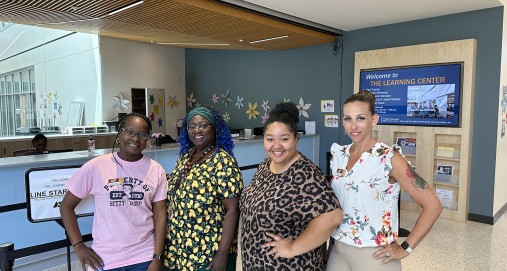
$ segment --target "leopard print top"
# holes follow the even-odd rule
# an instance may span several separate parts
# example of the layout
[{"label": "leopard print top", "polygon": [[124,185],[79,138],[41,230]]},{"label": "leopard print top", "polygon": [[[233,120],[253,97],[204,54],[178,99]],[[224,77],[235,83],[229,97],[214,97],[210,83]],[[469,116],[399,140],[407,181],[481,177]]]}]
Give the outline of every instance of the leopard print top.
[{"label": "leopard print top", "polygon": [[241,234],[241,243],[242,265],[244,271],[287,270],[304,270],[313,271],[324,270],[324,264],[320,247],[291,259],[281,258],[275,259],[271,256],[265,255],[270,248],[262,248],[261,245],[272,240],[266,235],[268,231],[287,238],[297,238],[304,230],[312,219],[319,215],[341,207],[329,183],[325,178],[320,169],[310,160],[303,155],[290,166],[288,170],[280,174],[273,174],[269,168],[271,161],[268,157],[260,164],[249,186],[245,188],[240,200],[240,206],[242,223]]}]

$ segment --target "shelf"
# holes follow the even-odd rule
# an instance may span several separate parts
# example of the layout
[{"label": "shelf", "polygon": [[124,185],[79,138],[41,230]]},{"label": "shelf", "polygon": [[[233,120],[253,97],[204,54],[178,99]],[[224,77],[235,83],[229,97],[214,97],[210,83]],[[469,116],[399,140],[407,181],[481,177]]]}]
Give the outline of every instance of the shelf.
[{"label": "shelf", "polygon": [[66,127],[67,131],[67,134],[91,134],[106,133],[109,131],[108,130],[107,126],[76,126],[74,127]]},{"label": "shelf", "polygon": [[440,182],[434,181],[434,185],[444,186],[453,187],[459,188],[459,184],[449,183],[444,182]]},{"label": "shelf", "polygon": [[406,157],[415,158],[418,157],[414,154],[402,154]]},{"label": "shelf", "polygon": [[460,162],[460,159],[458,158],[443,157],[439,156],[434,156],[434,160],[440,160],[453,161]]}]

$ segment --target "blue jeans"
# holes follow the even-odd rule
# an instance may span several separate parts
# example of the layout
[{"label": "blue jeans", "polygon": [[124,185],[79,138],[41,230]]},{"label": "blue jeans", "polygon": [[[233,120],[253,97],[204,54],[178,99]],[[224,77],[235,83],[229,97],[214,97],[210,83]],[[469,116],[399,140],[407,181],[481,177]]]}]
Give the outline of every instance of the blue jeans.
[{"label": "blue jeans", "polygon": [[139,263],[127,266],[115,268],[113,269],[109,269],[106,271],[146,271],[151,263],[152,262],[150,259],[150,261]]}]

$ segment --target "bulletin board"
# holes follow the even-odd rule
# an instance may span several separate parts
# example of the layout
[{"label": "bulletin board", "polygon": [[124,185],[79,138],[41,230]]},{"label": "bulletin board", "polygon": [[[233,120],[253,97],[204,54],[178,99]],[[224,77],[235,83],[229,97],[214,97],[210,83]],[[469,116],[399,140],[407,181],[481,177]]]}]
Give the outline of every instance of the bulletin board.
[{"label": "bulletin board", "polygon": [[[27,207],[27,216],[29,221],[33,223],[58,220],[61,219],[60,212],[60,205],[67,191],[65,184],[68,180],[82,165],[70,165],[67,166],[31,168],[26,171],[25,176],[26,197]],[[95,209],[93,196],[89,196],[81,201],[75,210],[77,217],[93,215]]]}]

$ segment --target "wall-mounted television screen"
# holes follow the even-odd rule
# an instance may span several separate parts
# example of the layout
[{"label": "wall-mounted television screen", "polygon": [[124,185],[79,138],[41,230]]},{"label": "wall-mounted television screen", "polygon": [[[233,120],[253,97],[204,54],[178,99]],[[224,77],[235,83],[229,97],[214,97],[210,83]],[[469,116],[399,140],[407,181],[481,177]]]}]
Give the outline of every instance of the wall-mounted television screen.
[{"label": "wall-mounted television screen", "polygon": [[460,127],[460,103],[462,84],[462,63],[444,63],[421,66],[414,66],[365,70],[360,71],[360,89],[368,90],[376,96],[376,113],[380,116],[378,124],[393,125],[439,126],[448,127]]}]

